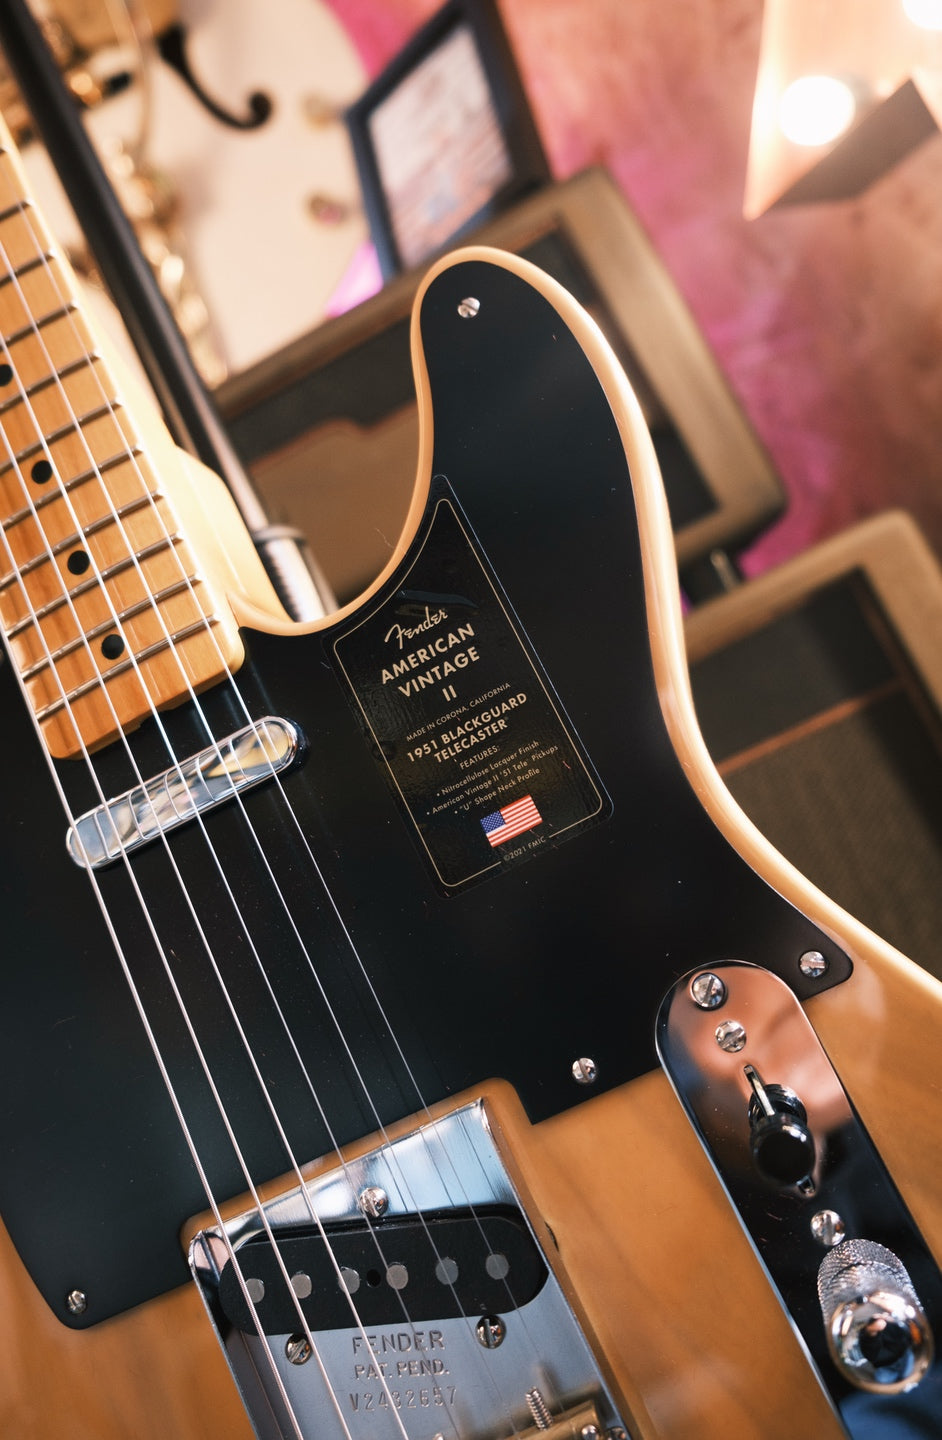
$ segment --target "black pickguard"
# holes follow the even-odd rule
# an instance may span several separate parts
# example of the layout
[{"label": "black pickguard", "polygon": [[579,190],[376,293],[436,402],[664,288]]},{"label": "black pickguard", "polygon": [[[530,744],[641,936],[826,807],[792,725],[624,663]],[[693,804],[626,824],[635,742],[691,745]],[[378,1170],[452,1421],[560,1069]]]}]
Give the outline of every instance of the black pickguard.
[{"label": "black pickguard", "polygon": [[[446,270],[430,287],[421,317],[434,411],[436,495],[452,494],[512,612],[516,626],[605,797],[593,822],[518,863],[500,862],[480,880],[448,894],[436,878],[336,659],[334,644],[352,625],[296,640],[249,634],[249,661],[237,677],[241,701],[222,686],[202,698],[214,735],[224,736],[263,714],[283,715],[304,729],[309,753],[283,783],[295,820],[275,784],[244,801],[266,862],[236,804],[140,853],[132,868],[256,1179],[288,1171],[292,1163],[267,1111],[177,878],[182,879],[246,1027],[294,1157],[301,1163],[493,1075],[512,1082],[534,1121],[585,1099],[570,1070],[580,1055],[598,1062],[597,1092],[627,1081],[654,1066],[654,1017],[667,987],[691,966],[730,957],[770,967],[802,991],[796,957],[814,947],[831,958],[831,983],[849,974],[849,961],[746,866],[701,810],[669,743],[655,695],[642,590],[639,535],[623,449],[607,401],[582,351],[544,296],[503,268],[475,260]],[[0,1211],[52,1309],[70,1324],[89,1324],[183,1281],[186,1272],[177,1237],[182,1222],[207,1204],[87,879],[65,854],[66,823],[7,666],[0,675],[6,803],[0,835],[4,936],[0,1126]],[[246,1188],[125,869],[116,865],[98,878],[216,1194],[224,1198]],[[183,757],[204,748],[207,734],[190,706],[163,717],[174,750]],[[144,776],[167,768],[167,746],[152,721],[131,742]],[[120,746],[99,756],[103,788],[110,797],[134,783]],[[59,766],[79,813],[97,799],[76,763]],[[73,1286],[88,1292],[88,1312],[74,1321],[63,1300]],[[456,305],[467,294],[481,299],[480,315],[462,320]],[[251,926],[251,942],[234,912],[233,895]],[[274,891],[266,867],[278,878],[291,919]],[[264,962],[280,1015],[256,960]],[[206,837],[226,870],[221,880]]]}]

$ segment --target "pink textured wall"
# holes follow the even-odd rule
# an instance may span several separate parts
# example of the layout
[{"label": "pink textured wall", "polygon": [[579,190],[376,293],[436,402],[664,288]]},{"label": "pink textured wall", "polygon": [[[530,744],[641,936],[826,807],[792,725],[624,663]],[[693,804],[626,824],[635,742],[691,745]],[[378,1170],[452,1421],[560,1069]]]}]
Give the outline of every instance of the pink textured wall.
[{"label": "pink textured wall", "polygon": [[[747,567],[753,572],[866,515],[893,505],[910,509],[942,556],[942,136],[934,138],[856,201],[779,210],[747,223],[740,215],[761,19],[759,0],[503,0],[501,8],[554,173],[562,178],[592,163],[606,164],[651,235],[784,480],[790,497],[788,515],[751,551]],[[330,0],[373,74],[437,6],[435,0]]]}]

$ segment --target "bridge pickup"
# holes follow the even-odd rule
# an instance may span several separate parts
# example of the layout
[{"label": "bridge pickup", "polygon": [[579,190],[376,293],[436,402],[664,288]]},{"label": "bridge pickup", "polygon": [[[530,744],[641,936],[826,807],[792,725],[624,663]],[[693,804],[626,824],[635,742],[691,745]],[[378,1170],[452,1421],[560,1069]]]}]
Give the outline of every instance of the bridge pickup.
[{"label": "bridge pickup", "polygon": [[301,746],[300,733],[291,722],[270,715],[250,725],[81,816],[67,832],[67,847],[74,862],[83,868],[98,869],[168,833],[202,814],[272,778],[295,762]]},{"label": "bridge pickup", "polygon": [[[323,1235],[310,1228],[276,1232],[277,1256],[265,1235],[254,1237],[239,1249],[239,1269],[248,1276],[254,1303],[250,1309],[232,1260],[226,1263],[219,1280],[219,1303],[231,1323],[252,1334],[260,1322],[266,1334],[288,1333],[297,1327],[296,1300],[313,1330],[346,1329],[352,1321],[349,1297],[355,1296],[356,1311],[365,1326],[396,1328],[403,1320],[402,1288],[408,1287],[410,1321],[437,1321],[472,1314],[505,1312],[529,1304],[540,1292],[548,1274],[534,1238],[517,1211],[480,1207],[439,1215],[409,1215],[387,1223],[349,1222],[325,1225]],[[281,1281],[280,1264],[305,1282],[289,1295]],[[334,1265],[340,1268],[341,1283],[337,1281]]]},{"label": "bridge pickup", "polygon": [[260,1440],[439,1440],[443,1436],[483,1440],[629,1440],[633,1434],[603,1376],[501,1154],[482,1102],[475,1102],[339,1165],[193,1236],[190,1247],[191,1270]]}]

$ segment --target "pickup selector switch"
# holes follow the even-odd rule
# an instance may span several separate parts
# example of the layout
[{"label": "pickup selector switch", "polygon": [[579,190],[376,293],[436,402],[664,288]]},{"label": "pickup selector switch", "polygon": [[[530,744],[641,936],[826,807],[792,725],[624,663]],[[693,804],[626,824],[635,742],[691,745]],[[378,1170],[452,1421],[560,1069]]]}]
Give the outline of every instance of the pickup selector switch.
[{"label": "pickup selector switch", "polygon": [[766,1085],[754,1066],[748,1065],[743,1068],[752,1090],[749,1106],[752,1157],[758,1170],[766,1179],[781,1185],[798,1185],[812,1174],[815,1163],[815,1141],[808,1127],[805,1107],[795,1092],[784,1086],[773,1084]]}]

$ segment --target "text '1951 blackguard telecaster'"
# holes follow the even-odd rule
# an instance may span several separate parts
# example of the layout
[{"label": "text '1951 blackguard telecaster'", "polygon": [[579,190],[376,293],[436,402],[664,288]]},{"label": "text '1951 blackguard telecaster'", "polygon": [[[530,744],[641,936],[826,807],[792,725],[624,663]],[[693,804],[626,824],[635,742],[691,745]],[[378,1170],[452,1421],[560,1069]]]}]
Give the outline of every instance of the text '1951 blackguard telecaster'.
[{"label": "text '1951 blackguard telecaster'", "polygon": [[649,439],[625,380],[595,326],[554,283],[513,256],[467,249],[435,266],[416,302],[413,349],[423,431],[415,492],[401,537],[369,592],[319,625],[287,620],[220,483],[178,453],[97,340],[7,145],[0,164],[0,614],[9,656],[0,673],[4,769],[0,1206],[12,1243],[3,1248],[0,1432],[12,1440],[264,1437],[328,1440],[504,1440],[520,1434],[610,1440],[942,1435],[940,1256],[942,1252],[942,1002],[938,985],[815,894],[756,834],[723,790],[698,737],[685,676],[670,530]]}]

